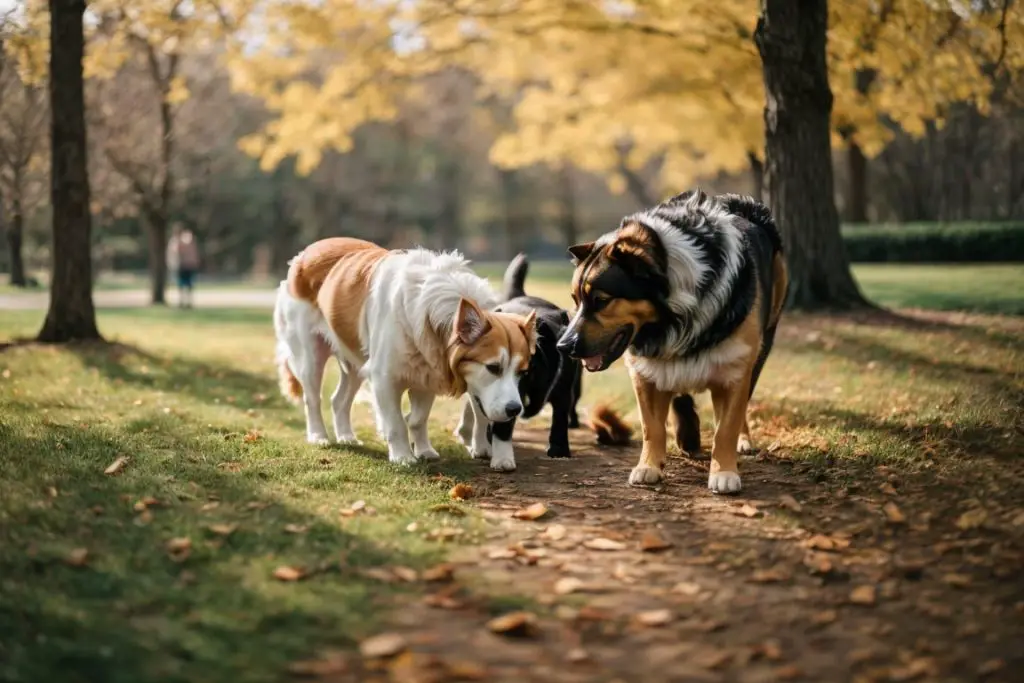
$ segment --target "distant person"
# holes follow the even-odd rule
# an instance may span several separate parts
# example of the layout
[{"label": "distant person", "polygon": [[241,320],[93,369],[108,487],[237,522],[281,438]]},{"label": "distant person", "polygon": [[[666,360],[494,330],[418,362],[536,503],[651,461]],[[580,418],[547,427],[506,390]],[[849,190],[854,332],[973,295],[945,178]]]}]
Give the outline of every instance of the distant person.
[{"label": "distant person", "polygon": [[176,229],[168,245],[167,260],[169,268],[177,273],[179,293],[179,306],[191,308],[193,304],[194,279],[199,266],[199,249],[194,235],[189,229]]}]

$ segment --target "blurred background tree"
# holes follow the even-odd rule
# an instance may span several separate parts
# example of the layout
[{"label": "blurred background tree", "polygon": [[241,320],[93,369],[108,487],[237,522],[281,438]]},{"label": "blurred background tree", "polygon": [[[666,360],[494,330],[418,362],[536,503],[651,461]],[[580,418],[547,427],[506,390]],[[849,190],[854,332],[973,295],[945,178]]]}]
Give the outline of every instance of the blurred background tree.
[{"label": "blurred background tree", "polygon": [[[256,0],[91,0],[86,18],[88,115],[95,259],[103,272],[149,270],[153,301],[162,301],[166,275],[162,245],[172,221],[191,227],[200,236],[207,276],[280,275],[287,259],[307,241],[333,234],[357,235],[395,246],[459,247],[478,259],[503,259],[522,249],[536,257],[561,259],[566,245],[612,228],[623,214],[698,183],[712,191],[740,191],[771,199],[770,163],[765,187],[765,76],[755,33],[761,8],[756,0],[591,2],[532,0],[422,0],[395,2]],[[1021,73],[1024,68],[1024,15],[1015,1],[882,0],[872,3],[834,0],[827,5],[825,56],[831,101],[826,167],[834,176],[833,190],[820,197],[846,225],[847,245],[861,223],[1024,221],[1024,174]],[[807,212],[804,231],[786,237],[795,245],[810,239],[796,273],[827,281],[802,306],[856,305],[835,219],[822,226]],[[31,189],[45,180],[45,164],[33,166],[17,212],[13,210],[12,172],[6,163],[2,188],[7,226],[19,214],[26,269],[38,273],[48,264],[50,206]],[[45,3],[29,0],[10,13],[5,48],[4,88],[20,93],[33,85],[29,54],[44,55]],[[16,120],[20,96],[0,99],[0,121]],[[829,235],[832,256],[823,257],[820,233]],[[45,139],[33,154],[45,160]],[[45,120],[45,106],[30,111]]]}]

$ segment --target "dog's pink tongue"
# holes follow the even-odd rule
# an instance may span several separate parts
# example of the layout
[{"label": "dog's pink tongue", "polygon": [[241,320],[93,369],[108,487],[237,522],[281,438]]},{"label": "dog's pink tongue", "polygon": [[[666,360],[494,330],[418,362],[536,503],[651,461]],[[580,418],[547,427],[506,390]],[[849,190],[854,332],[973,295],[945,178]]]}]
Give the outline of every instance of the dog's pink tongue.
[{"label": "dog's pink tongue", "polygon": [[600,369],[602,364],[602,356],[595,356],[593,357],[585,358],[583,362],[587,370],[592,372],[596,371]]}]

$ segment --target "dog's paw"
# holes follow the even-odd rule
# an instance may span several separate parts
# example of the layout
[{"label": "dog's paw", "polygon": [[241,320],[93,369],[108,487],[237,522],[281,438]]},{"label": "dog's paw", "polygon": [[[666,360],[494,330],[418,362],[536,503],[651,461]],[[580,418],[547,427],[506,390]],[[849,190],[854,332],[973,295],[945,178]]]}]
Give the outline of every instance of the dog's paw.
[{"label": "dog's paw", "polygon": [[571,458],[571,451],[568,445],[551,444],[547,450],[547,456],[551,458]]},{"label": "dog's paw", "polygon": [[743,455],[749,455],[758,452],[750,437],[742,435],[738,438],[737,447],[737,453]]},{"label": "dog's paw", "polygon": [[339,433],[337,436],[337,443],[340,445],[351,445],[355,446],[362,445],[362,441],[353,433],[349,432],[350,433]]},{"label": "dog's paw", "polygon": [[492,446],[493,452],[491,458],[490,466],[494,471],[504,472],[515,471],[516,465],[514,458],[514,450],[511,442],[495,440]]},{"label": "dog's paw", "polygon": [[330,445],[330,440],[326,434],[311,433],[307,435],[307,443],[318,446],[325,447]]},{"label": "dog's paw", "polygon": [[416,462],[416,458],[411,451],[404,449],[399,449],[389,445],[388,454],[388,458],[390,463],[402,466],[408,466],[413,464]]},{"label": "dog's paw", "polygon": [[642,465],[637,465],[631,472],[629,478],[629,484],[634,486],[639,485],[650,485],[658,483],[662,478],[662,469]]},{"label": "dog's paw", "polygon": [[438,452],[432,447],[416,453],[416,458],[417,458],[423,461],[436,461],[440,459]]},{"label": "dog's paw", "polygon": [[485,440],[483,441],[474,441],[468,448],[469,453],[473,459],[478,459],[485,460],[491,458],[491,444]]},{"label": "dog's paw", "polygon": [[740,492],[742,488],[740,475],[736,472],[723,470],[722,471],[714,472],[709,475],[708,488],[715,493],[736,493]]}]

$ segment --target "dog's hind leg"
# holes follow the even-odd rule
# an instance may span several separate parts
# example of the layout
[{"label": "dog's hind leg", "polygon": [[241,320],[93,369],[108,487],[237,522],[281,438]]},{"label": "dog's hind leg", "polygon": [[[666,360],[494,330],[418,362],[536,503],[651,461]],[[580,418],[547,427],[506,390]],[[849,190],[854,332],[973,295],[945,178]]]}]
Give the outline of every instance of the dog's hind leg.
[{"label": "dog's hind leg", "polygon": [[672,400],[672,411],[674,415],[676,424],[676,443],[679,450],[693,457],[699,455],[701,448],[700,421],[693,397],[688,394],[683,394]]},{"label": "dog's hind leg", "polygon": [[300,353],[294,353],[297,349],[293,346],[293,355],[289,360],[292,370],[302,386],[307,426],[307,441],[312,444],[327,445],[329,441],[322,413],[321,395],[323,372],[331,353],[328,343],[317,335],[311,333],[307,344],[302,345]]},{"label": "dog's hind leg", "polygon": [[410,390],[409,394],[411,410],[407,418],[408,425],[412,440],[414,454],[418,459],[427,460],[438,460],[440,456],[430,443],[428,431],[428,420],[435,397],[433,393],[421,391]]},{"label": "dog's hind leg", "polygon": [[361,444],[354,432],[351,422],[351,408],[356,395],[363,381],[358,371],[339,358],[340,374],[339,382],[331,398],[333,421],[336,439],[340,443]]},{"label": "dog's hind leg", "polygon": [[568,416],[568,429],[576,429],[580,428],[580,423],[578,415],[577,406],[579,400],[582,394],[582,368],[580,362],[567,357],[562,361],[572,364],[568,367],[572,367],[575,374],[572,391],[572,396]]},{"label": "dog's hind leg", "polygon": [[553,458],[566,458],[571,457],[568,435],[568,431],[572,426],[573,419],[576,418],[578,426],[578,417],[576,413],[576,404],[578,400],[577,389],[580,385],[580,365],[578,361],[563,359],[563,363],[567,362],[572,364],[565,366],[573,374],[560,377],[549,397],[552,408],[552,419],[549,435],[549,444],[547,455]]}]

